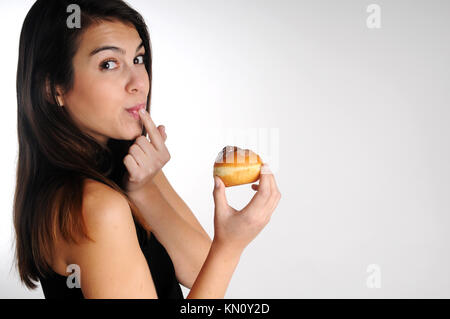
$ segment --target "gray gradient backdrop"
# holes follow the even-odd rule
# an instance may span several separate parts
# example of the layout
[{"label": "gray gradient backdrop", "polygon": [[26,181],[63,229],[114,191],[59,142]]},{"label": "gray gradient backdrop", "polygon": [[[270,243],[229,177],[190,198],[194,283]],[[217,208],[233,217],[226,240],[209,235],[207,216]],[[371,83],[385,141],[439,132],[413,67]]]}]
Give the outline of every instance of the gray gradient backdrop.
[{"label": "gray gradient backdrop", "polygon": [[[152,115],[156,124],[166,124],[168,138],[167,143],[172,158],[164,170],[175,189],[186,202],[209,234],[213,236],[212,162],[224,144],[238,143],[229,136],[241,139],[240,146],[252,146],[273,166],[282,198],[269,224],[246,249],[231,281],[225,298],[411,298],[450,297],[449,255],[450,201],[450,127],[449,59],[450,55],[450,1],[368,1],[356,0],[334,1],[278,1],[159,0],[155,1],[129,1],[145,18],[150,30],[154,59]],[[2,74],[0,78],[3,109],[0,125],[3,146],[0,211],[0,298],[44,298],[41,289],[30,291],[20,284],[15,270],[11,268],[13,252],[12,204],[17,150],[15,79],[20,28],[33,1],[2,2],[0,25]],[[249,184],[227,189],[230,204],[237,208],[245,206],[253,194]],[[381,6],[381,29],[368,29],[366,7],[373,3]],[[268,151],[242,138],[255,130],[262,133],[259,142],[273,141]]]}]

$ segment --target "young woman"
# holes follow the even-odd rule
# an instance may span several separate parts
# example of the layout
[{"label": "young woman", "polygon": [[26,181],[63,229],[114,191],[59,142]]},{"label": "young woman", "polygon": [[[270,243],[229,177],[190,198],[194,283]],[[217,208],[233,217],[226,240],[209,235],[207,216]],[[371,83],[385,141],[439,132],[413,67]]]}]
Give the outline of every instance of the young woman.
[{"label": "young woman", "polygon": [[[16,261],[21,280],[30,289],[37,288],[36,281],[40,282],[46,298],[183,298],[179,283],[190,289],[189,298],[223,298],[234,270],[244,249],[267,224],[281,196],[270,170],[261,174],[260,183],[252,187],[257,191],[247,207],[238,212],[227,204],[224,185],[217,176],[213,195],[215,204],[214,239],[210,238],[187,206],[174,190],[162,172],[162,167],[171,159],[165,143],[167,137],[163,125],[156,127],[149,114],[152,74],[151,70],[152,54],[147,27],[141,15],[120,0],[37,0],[27,14],[21,31],[17,74],[18,124],[19,150],[14,208],[14,223],[16,234]],[[80,26],[69,23],[71,12],[76,13],[73,4],[79,5]]]}]

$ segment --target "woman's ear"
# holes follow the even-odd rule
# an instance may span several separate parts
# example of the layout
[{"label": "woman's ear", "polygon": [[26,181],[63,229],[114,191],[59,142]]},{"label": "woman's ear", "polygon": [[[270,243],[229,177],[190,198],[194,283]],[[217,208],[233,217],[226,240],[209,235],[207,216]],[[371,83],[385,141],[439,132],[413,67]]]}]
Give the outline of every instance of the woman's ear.
[{"label": "woman's ear", "polygon": [[64,102],[59,93],[58,92],[56,98],[55,96],[58,106],[62,107],[64,106]]},{"label": "woman's ear", "polygon": [[46,78],[45,84],[46,94],[46,98],[49,103],[54,104],[56,99],[56,103],[61,107],[64,106],[64,101],[62,97],[61,90],[57,87],[55,91],[56,95],[55,94],[54,98],[52,97],[53,93],[51,87],[50,82],[48,78]]}]

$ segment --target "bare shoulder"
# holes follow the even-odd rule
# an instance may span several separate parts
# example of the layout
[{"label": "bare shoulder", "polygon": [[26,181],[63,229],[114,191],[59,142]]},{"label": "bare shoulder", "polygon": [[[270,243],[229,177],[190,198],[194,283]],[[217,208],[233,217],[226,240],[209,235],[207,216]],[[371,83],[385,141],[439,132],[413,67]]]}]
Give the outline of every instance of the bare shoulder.
[{"label": "bare shoulder", "polygon": [[126,199],[119,192],[107,185],[98,181],[91,179],[85,179],[83,187],[83,202],[86,203],[86,206],[99,205],[103,205],[111,201],[115,204],[122,203],[122,208],[124,205],[128,206]]},{"label": "bare shoulder", "polygon": [[92,241],[85,240],[70,247],[71,262],[79,266],[81,277],[81,287],[83,294],[86,298],[157,298],[155,288],[147,262],[139,245],[131,210],[126,199],[118,192],[108,186],[94,180],[87,180],[84,186],[83,197],[82,213],[88,234]]},{"label": "bare shoulder", "polygon": [[124,196],[109,186],[97,181],[90,179],[86,179],[84,183],[83,195],[82,214],[86,224],[90,228],[90,232],[96,232],[98,225],[107,226],[103,223],[123,223],[128,224],[132,219],[131,210],[127,201]]}]

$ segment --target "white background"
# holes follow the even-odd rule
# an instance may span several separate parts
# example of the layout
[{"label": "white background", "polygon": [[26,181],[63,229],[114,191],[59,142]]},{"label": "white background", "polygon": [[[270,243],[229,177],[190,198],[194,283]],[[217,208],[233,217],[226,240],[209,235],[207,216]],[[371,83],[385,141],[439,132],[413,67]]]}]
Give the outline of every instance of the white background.
[{"label": "white background", "polygon": [[[157,125],[164,124],[168,135],[167,145],[173,158],[163,169],[175,189],[192,210],[212,238],[213,231],[212,163],[224,145],[237,143],[230,135],[241,138],[255,131],[264,132],[257,142],[264,144],[272,137],[271,150],[242,140],[238,146],[251,147],[272,165],[282,198],[269,224],[246,249],[230,283],[225,298],[450,298],[449,258],[450,194],[450,108],[449,71],[450,1],[342,1],[171,0],[128,2],[143,15],[149,28],[154,58],[153,65],[152,117]],[[12,210],[17,152],[17,107],[15,86],[19,37],[23,20],[34,1],[1,1],[0,10],[2,115],[0,121],[2,144],[0,192],[0,298],[43,298],[42,290],[29,291],[19,282],[17,272],[12,268],[13,242]],[[230,205],[240,209],[246,205],[254,193],[248,184],[226,189]],[[366,6],[372,2],[381,6],[381,29],[368,29]],[[370,264],[378,266],[380,288],[369,288],[367,281],[374,274],[367,271]]]}]

